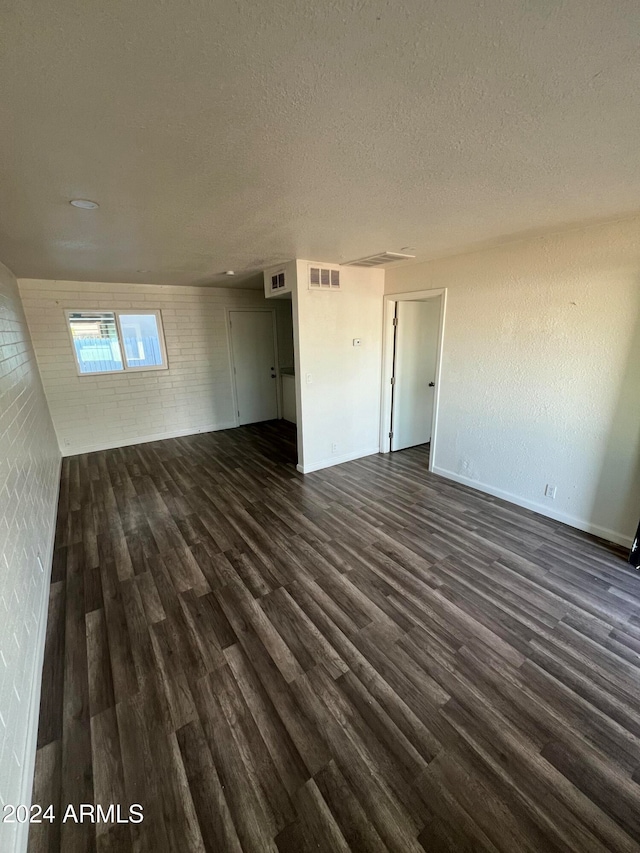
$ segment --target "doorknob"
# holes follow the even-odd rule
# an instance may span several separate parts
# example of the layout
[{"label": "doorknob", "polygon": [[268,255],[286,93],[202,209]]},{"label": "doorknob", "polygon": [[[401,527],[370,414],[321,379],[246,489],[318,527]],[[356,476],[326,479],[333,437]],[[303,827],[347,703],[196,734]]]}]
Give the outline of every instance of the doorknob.
[{"label": "doorknob", "polygon": [[429,382],[429,387],[434,387],[435,385],[435,383],[433,382]]}]

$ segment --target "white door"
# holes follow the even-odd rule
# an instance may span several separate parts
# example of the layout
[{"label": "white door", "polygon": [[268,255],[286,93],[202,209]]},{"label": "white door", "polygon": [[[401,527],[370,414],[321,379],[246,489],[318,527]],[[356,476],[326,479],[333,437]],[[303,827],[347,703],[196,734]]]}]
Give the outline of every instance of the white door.
[{"label": "white door", "polygon": [[277,394],[277,379],[273,324],[273,315],[271,311],[230,311],[232,349],[239,425],[274,419],[278,417]]},{"label": "white door", "polygon": [[395,381],[392,393],[391,451],[430,442],[431,438],[435,389],[435,378],[440,318],[440,298],[421,301],[398,301],[397,306],[397,321],[395,343],[394,376]]}]

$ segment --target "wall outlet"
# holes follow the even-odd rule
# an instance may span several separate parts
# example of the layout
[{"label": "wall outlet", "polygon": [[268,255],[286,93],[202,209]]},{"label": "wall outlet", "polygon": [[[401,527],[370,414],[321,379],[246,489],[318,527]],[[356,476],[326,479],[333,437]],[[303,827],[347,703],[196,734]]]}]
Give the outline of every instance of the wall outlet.
[{"label": "wall outlet", "polygon": [[331,452],[333,453],[337,453],[338,449],[338,444],[336,443],[332,443],[331,448]]},{"label": "wall outlet", "polygon": [[358,347],[361,346],[361,339],[359,338],[354,338],[353,341],[353,345],[354,347]]},{"label": "wall outlet", "polygon": [[545,496],[551,499],[555,499],[556,495],[557,488],[555,485],[547,484],[545,488]]}]

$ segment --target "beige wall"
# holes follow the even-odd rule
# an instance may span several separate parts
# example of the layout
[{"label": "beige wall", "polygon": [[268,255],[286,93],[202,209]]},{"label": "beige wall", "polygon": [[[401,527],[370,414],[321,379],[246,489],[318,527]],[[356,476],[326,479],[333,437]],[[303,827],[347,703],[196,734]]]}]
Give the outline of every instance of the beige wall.
[{"label": "beige wall", "polygon": [[[173,436],[235,426],[225,309],[252,306],[275,307],[279,315],[287,307],[267,304],[261,291],[167,286],[33,280],[20,280],[20,289],[49,405],[62,452],[67,455]],[[169,366],[168,370],[133,372],[92,376],[78,376],[63,309],[161,309]]]},{"label": "beige wall", "polygon": [[[58,491],[60,455],[44,395],[15,279],[0,263],[0,804],[29,803],[35,751],[43,648]],[[0,823],[0,850],[18,849],[24,844],[25,836],[18,842],[15,832],[26,828]]]},{"label": "beige wall", "polygon": [[[447,287],[448,297],[444,343],[436,471],[593,532],[629,544],[640,514],[640,218],[610,224],[584,228],[437,261],[390,269],[386,275],[386,294]],[[546,483],[557,485],[556,500],[543,497]]]},{"label": "beige wall", "polygon": [[[384,273],[380,270],[344,266],[341,271],[341,290],[337,292],[313,291],[308,288],[308,261],[297,260],[296,289],[293,295],[294,321],[296,328],[296,377],[298,401],[299,466],[307,472],[379,452],[379,420],[381,381],[382,321]],[[361,346],[353,347],[353,338],[360,338]]]}]

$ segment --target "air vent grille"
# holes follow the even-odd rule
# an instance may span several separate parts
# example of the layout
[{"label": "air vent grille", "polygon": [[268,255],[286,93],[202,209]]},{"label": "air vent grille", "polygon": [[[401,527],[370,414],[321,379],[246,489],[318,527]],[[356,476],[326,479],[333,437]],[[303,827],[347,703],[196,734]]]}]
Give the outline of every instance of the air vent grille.
[{"label": "air vent grille", "polygon": [[284,271],[279,271],[281,272],[276,273],[271,276],[271,290],[272,292],[276,291],[285,287],[285,275]]},{"label": "air vent grille", "polygon": [[415,255],[401,253],[387,252],[383,252],[378,254],[344,263],[342,266],[377,267],[394,262],[416,258]]},{"label": "air vent grille", "polygon": [[314,289],[328,291],[335,291],[340,290],[341,285],[340,280],[340,270],[314,265],[309,265],[309,288]]}]

